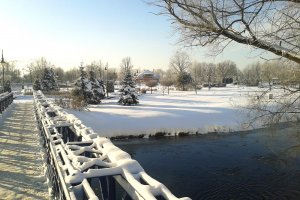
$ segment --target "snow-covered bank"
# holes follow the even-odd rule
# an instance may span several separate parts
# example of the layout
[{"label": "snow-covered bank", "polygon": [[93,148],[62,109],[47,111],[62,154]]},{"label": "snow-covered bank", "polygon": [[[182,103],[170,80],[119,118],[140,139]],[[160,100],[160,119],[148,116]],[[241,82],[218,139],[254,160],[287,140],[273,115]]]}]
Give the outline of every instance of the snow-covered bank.
[{"label": "snow-covered bank", "polygon": [[174,135],[182,132],[197,133],[202,134],[210,132],[229,132],[233,131],[244,130],[243,123],[247,120],[245,115],[241,114],[235,105],[245,103],[249,96],[259,89],[257,88],[245,88],[232,86],[224,88],[213,88],[209,90],[205,88],[199,91],[197,95],[193,91],[185,92],[172,91],[169,95],[163,95],[160,93],[148,94],[140,96],[140,104],[136,106],[127,106],[117,105],[117,99],[102,100],[101,105],[89,106],[89,111],[80,111],[68,110],[66,111],[73,114],[77,117],[87,126],[92,128],[96,132],[102,136],[112,137],[124,135],[153,135],[158,132],[162,132],[170,135]]}]

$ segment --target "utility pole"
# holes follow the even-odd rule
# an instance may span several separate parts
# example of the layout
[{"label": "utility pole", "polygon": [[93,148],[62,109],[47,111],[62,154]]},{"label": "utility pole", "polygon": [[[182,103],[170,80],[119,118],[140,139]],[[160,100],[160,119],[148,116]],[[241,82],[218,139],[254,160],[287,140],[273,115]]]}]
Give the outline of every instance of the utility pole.
[{"label": "utility pole", "polygon": [[108,98],[108,62],[105,67],[106,73],[106,94]]},{"label": "utility pole", "polygon": [[197,70],[195,65],[195,73],[194,71],[195,75],[194,80],[195,84],[194,82],[195,86],[195,92],[197,96]]},{"label": "utility pole", "polygon": [[2,52],[2,56],[1,60],[2,70],[2,90],[4,94],[4,67],[5,63],[3,55],[3,49]]}]

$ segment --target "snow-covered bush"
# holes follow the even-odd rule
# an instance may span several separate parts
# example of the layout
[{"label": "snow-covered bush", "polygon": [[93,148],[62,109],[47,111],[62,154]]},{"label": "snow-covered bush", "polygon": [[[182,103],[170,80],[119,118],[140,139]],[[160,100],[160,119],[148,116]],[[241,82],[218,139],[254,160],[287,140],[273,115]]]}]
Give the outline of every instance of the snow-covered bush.
[{"label": "snow-covered bush", "polygon": [[128,71],[124,78],[124,79],[122,82],[122,88],[120,89],[121,95],[120,93],[119,103],[125,105],[137,104],[139,103],[138,98],[138,96],[135,90],[135,83],[132,79],[132,77],[130,71]]}]

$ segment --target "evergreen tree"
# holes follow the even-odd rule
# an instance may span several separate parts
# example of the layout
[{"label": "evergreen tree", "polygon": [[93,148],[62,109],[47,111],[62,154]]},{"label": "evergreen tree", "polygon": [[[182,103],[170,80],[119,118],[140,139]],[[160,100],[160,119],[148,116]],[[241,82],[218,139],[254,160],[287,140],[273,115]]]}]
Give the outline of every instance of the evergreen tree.
[{"label": "evergreen tree", "polygon": [[123,81],[122,82],[122,87],[120,91],[121,92],[119,100],[119,103],[124,105],[128,105],[140,103],[138,101],[137,95],[135,91],[135,83],[132,79],[131,73],[128,69],[127,72],[125,76]]},{"label": "evergreen tree", "polygon": [[108,93],[110,93],[114,92],[114,81],[113,80],[109,80],[108,82],[107,80],[107,84],[106,89]]},{"label": "evergreen tree", "polygon": [[84,67],[81,66],[79,70],[80,70],[80,77],[75,84],[75,91],[77,92],[72,92],[78,96],[83,96],[83,98],[86,103],[90,103],[92,96],[92,86],[90,82],[87,77],[87,73],[85,72]]},{"label": "evergreen tree", "polygon": [[[99,82],[96,78],[95,73],[92,71],[90,71],[89,75],[90,73],[89,81],[91,85],[91,90],[92,94],[91,96],[90,103],[95,104],[97,104],[101,102],[101,98],[102,100],[105,96],[105,92],[103,84],[101,81]],[[102,83],[102,85],[100,84]]]},{"label": "evergreen tree", "polygon": [[82,100],[84,103],[91,104],[99,104],[101,101],[105,96],[105,89],[102,81],[96,79],[96,76],[94,71],[90,71],[89,73],[89,77],[84,69],[85,68],[81,66],[79,72],[80,70],[80,77],[75,84],[75,88],[72,92],[72,95],[74,100],[74,104],[79,105],[80,105]]},{"label": "evergreen tree", "polygon": [[4,88],[4,92],[11,92],[11,86],[10,81],[7,80],[5,83]]},{"label": "evergreen tree", "polygon": [[48,68],[44,68],[44,70],[41,82],[41,89],[45,91],[58,90],[58,87],[57,82],[55,76],[55,74],[52,68],[50,69]]},{"label": "evergreen tree", "polygon": [[89,78],[87,77],[87,73],[85,72],[84,67],[80,67],[80,77],[75,84],[75,88],[72,93],[74,97],[75,95],[77,100],[78,99],[84,100],[85,103],[92,104],[97,104],[101,102],[101,99],[103,99],[105,95],[103,84],[103,83],[97,80],[95,76],[95,73],[92,71],[89,72]]},{"label": "evergreen tree", "polygon": [[103,98],[105,97],[105,90],[106,92],[105,86],[103,80],[99,79],[98,80],[98,81],[100,88],[104,91],[103,94],[104,95]]},{"label": "evergreen tree", "polygon": [[41,87],[41,83],[39,79],[35,79],[33,86],[33,89],[36,91],[43,89]]},{"label": "evergreen tree", "polygon": [[177,81],[178,85],[182,87],[182,91],[186,90],[185,86],[191,83],[192,82],[192,78],[190,74],[186,72],[181,72],[183,73],[179,73],[177,77]]}]

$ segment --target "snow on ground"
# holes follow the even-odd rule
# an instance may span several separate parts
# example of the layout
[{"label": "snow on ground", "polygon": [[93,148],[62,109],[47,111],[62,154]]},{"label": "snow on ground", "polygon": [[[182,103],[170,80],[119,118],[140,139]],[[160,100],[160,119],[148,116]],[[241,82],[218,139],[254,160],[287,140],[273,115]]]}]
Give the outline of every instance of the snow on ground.
[{"label": "snow on ground", "polygon": [[246,119],[235,106],[238,103],[243,102],[247,99],[249,94],[253,94],[258,88],[247,88],[233,86],[224,88],[213,88],[210,90],[204,88],[196,95],[194,91],[183,92],[177,91],[170,91],[170,95],[164,95],[158,92],[151,94],[146,94],[139,96],[140,104],[135,106],[124,106],[117,104],[118,98],[103,100],[100,105],[89,106],[89,111],[83,111],[67,110],[67,112],[72,113],[82,121],[86,126],[90,127],[101,136],[138,135],[143,134],[147,135],[162,131],[173,134],[180,132],[193,132],[204,133],[218,131],[223,131],[225,132],[242,129],[242,124]]}]

